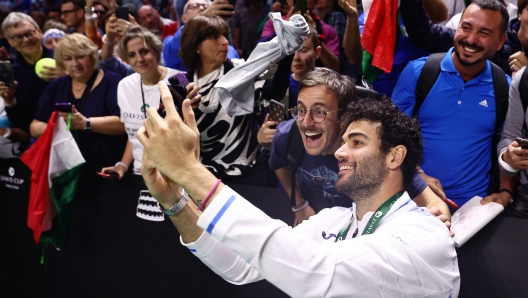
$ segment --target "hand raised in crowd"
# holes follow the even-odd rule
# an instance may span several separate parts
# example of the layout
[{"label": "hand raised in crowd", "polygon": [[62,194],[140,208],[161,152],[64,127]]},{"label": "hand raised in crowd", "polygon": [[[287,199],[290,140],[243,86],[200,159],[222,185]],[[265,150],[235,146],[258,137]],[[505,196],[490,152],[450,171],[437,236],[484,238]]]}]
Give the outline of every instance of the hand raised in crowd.
[{"label": "hand raised in crowd", "polygon": [[[84,130],[86,126],[86,117],[81,114],[78,110],[76,110],[75,106],[72,106],[71,119],[70,130]],[[68,123],[69,113],[65,112],[61,112],[60,111],[59,116],[63,117],[66,122],[67,123]]]},{"label": "hand raised in crowd", "polygon": [[338,3],[339,5],[343,10],[347,16],[348,17],[357,17],[357,1],[355,0],[338,0]]},{"label": "hand raised in crowd", "polygon": [[[214,0],[210,6],[202,13],[204,14],[218,16],[223,17],[221,18],[227,19],[231,18],[234,14],[234,6],[230,4],[228,0]],[[227,10],[222,10],[225,9]]]},{"label": "hand raised in crowd", "polygon": [[419,173],[429,187],[433,190],[433,192],[443,200],[445,200],[446,196],[442,186],[439,180],[433,177],[429,176],[423,172]]},{"label": "hand raised in crowd", "polygon": [[282,4],[281,1],[278,0],[273,3],[271,11],[274,12],[280,12],[284,15],[286,15],[293,5],[293,1],[289,0],[285,3],[287,4]]},{"label": "hand raised in crowd", "polygon": [[186,87],[187,91],[187,95],[186,98],[191,100],[190,101],[192,109],[197,109],[201,100],[202,96],[198,93],[201,88],[201,86],[195,86],[195,82],[190,82]]},{"label": "hand raised in crowd", "polygon": [[120,37],[127,31],[130,26],[138,24],[137,23],[137,22],[132,15],[129,14],[129,21],[122,19],[117,18],[115,14],[112,14],[108,20],[105,27],[106,31],[106,41],[109,42],[117,37]]},{"label": "hand raised in crowd", "polygon": [[14,103],[15,97],[15,93],[17,89],[18,85],[18,81],[14,81],[14,86],[11,88],[8,87],[4,82],[0,81],[0,94],[3,98],[7,106],[13,103]]},{"label": "hand raised in crowd", "polygon": [[201,166],[198,159],[200,147],[199,140],[200,140],[194,112],[192,111],[190,100],[185,99],[182,106],[182,112],[185,122],[180,117],[177,112],[172,96],[165,82],[159,82],[159,87],[163,103],[166,109],[166,117],[162,118],[158,113],[156,108],[149,108],[147,111],[147,118],[144,122],[144,126],[140,128],[137,134],[137,138],[143,145],[145,151],[143,155],[148,154],[147,160],[155,165],[157,169],[154,173],[151,165],[143,168],[143,177],[153,175],[161,179],[163,178],[157,172],[158,170],[173,178],[183,177],[184,173],[196,166]]},{"label": "hand raised in crowd", "polygon": [[524,66],[528,65],[528,59],[524,54],[522,51],[519,51],[509,57],[508,62],[509,60],[509,65],[512,72],[516,72],[520,70]]},{"label": "hand raised in crowd", "polygon": [[104,173],[110,173],[114,172],[118,174],[119,175],[118,179],[121,180],[124,176],[127,170],[123,165],[119,164],[116,166],[114,166],[102,168],[101,172]]},{"label": "hand raised in crowd", "polygon": [[310,28],[312,28],[314,31],[316,28],[316,24],[312,17],[311,17],[309,13],[304,13],[303,15],[306,21]]},{"label": "hand raised in crowd", "polygon": [[269,119],[269,114],[267,114],[263,124],[259,130],[257,137],[258,143],[263,147],[267,149],[270,149],[273,137],[277,131],[276,127],[279,123],[275,121],[268,121]]},{"label": "hand raised in crowd", "polygon": [[505,162],[513,168],[517,170],[523,170],[528,168],[528,149],[523,149],[517,141],[513,141],[507,148],[502,157]]},{"label": "hand raised in crowd", "polygon": [[308,206],[301,210],[294,213],[295,214],[295,218],[293,226],[294,227],[301,223],[305,220],[309,219],[311,216],[316,214],[316,213],[312,207],[308,205]]},{"label": "hand raised in crowd", "polygon": [[40,71],[40,77],[46,81],[52,81],[52,80],[61,76],[64,75],[64,74],[59,71],[57,67],[50,66],[46,65],[44,65],[42,66],[43,70]]},{"label": "hand raised in crowd", "polygon": [[428,209],[428,212],[434,215],[441,221],[444,223],[450,232],[451,237],[454,237],[455,233],[454,232],[450,230],[451,226],[451,223],[447,215],[443,214],[438,207],[433,207]]}]

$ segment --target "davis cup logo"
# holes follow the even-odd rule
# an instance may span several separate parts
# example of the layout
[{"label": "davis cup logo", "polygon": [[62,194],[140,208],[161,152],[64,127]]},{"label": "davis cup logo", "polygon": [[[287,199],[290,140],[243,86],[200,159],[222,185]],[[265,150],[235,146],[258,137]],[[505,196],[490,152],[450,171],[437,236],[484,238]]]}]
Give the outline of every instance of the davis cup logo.
[{"label": "davis cup logo", "polygon": [[8,170],[8,174],[11,176],[14,176],[15,172],[14,168],[12,167],[11,166]]},{"label": "davis cup logo", "polygon": [[375,217],[377,218],[380,217],[383,213],[384,212],[378,211],[375,213]]}]

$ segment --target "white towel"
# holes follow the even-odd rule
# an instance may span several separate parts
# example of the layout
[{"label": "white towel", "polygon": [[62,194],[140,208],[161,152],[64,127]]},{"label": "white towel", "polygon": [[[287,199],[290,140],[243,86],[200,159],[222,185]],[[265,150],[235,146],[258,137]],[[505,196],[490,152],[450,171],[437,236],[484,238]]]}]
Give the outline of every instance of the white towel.
[{"label": "white towel", "polygon": [[234,68],[222,77],[216,84],[214,88],[218,94],[222,106],[230,116],[236,116],[253,113],[255,88],[254,85],[255,78],[267,70],[271,62],[276,63],[288,55],[290,55],[301,48],[309,33],[309,28],[304,18],[300,15],[295,15],[291,17],[289,21],[284,21],[279,13],[270,13],[277,36],[268,42],[258,44],[245,63]]}]

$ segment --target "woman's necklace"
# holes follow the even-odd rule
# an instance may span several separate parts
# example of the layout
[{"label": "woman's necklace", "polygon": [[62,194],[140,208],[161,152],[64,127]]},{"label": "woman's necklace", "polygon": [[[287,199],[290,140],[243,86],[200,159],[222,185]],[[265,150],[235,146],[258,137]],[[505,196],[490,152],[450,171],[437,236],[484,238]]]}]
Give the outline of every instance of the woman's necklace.
[{"label": "woman's necklace", "polygon": [[86,88],[86,85],[85,85],[78,89],[75,88],[73,82],[72,83],[72,90],[76,92],[79,92]]}]

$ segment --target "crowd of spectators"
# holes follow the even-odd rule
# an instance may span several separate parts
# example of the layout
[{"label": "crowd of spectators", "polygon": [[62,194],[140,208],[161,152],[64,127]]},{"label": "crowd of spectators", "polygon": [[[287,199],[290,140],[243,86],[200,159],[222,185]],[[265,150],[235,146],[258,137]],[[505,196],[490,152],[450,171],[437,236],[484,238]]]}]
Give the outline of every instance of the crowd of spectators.
[{"label": "crowd of spectators", "polygon": [[[200,158],[205,167],[225,183],[284,188],[290,197],[294,192],[292,209],[296,216],[295,226],[326,207],[351,205],[352,200],[335,189],[339,169],[333,154],[342,143],[340,119],[348,105],[368,89],[391,98],[394,104],[409,116],[418,118],[423,134],[423,161],[406,190],[418,205],[449,216],[455,209],[442,202],[448,197],[461,206],[475,195],[483,197],[482,203],[497,202],[505,206],[507,215],[528,218],[528,151],[515,141],[517,137],[528,138],[526,112],[527,96],[522,90],[528,79],[524,68],[528,63],[528,0],[474,0],[400,0],[395,26],[396,40],[391,70],[375,76],[368,72],[362,46],[363,32],[379,12],[375,0],[306,0],[307,11],[299,12],[292,1],[237,0],[234,6],[227,0],[72,0],[52,1],[0,2],[0,59],[12,63],[14,86],[0,82],[0,158],[16,158],[42,134],[57,103],[72,103],[72,112],[59,114],[68,122],[86,162],[82,176],[92,183],[101,178],[95,172],[115,172],[121,180],[126,174],[139,178],[144,148],[135,136],[145,119],[148,107],[159,107],[160,92],[157,83],[175,77],[185,86],[194,111],[200,136]],[[269,12],[279,12],[286,21],[294,14],[301,13],[310,27],[310,33],[299,50],[278,62],[275,75],[263,82],[255,81],[255,97],[260,105],[250,114],[230,116],[213,88],[223,76],[250,56],[258,43],[270,41],[277,36]],[[293,170],[289,162],[289,150],[293,133],[300,134],[303,149],[301,165]],[[268,102],[273,99],[285,104],[285,122],[272,121],[267,114]],[[422,91],[422,76],[433,57],[437,57],[436,74],[430,86]],[[35,64],[43,58],[53,58],[57,66],[47,65],[37,74]]]}]

